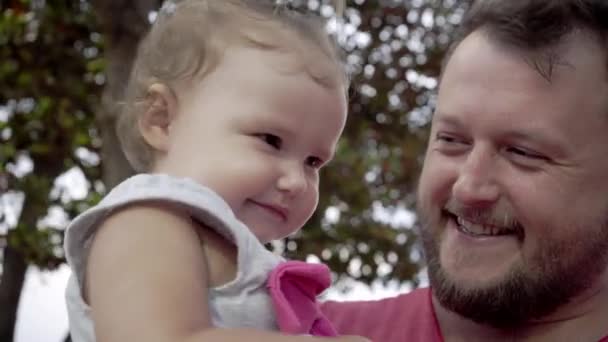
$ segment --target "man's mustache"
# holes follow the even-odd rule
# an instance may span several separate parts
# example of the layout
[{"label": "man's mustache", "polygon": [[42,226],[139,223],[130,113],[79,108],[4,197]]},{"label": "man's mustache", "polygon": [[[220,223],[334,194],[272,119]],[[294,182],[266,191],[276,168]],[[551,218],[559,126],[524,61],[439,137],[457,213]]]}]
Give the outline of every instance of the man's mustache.
[{"label": "man's mustache", "polygon": [[518,234],[521,230],[523,234],[523,228],[510,207],[502,202],[492,206],[483,207],[477,206],[464,205],[453,198],[450,198],[444,207],[444,210],[453,215],[474,223],[486,225],[515,230]]}]

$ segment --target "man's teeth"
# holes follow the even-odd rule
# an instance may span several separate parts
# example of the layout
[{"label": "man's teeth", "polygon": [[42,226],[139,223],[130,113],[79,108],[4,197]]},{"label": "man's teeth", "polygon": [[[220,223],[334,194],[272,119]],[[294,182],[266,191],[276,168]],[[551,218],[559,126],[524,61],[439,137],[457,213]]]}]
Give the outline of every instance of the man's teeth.
[{"label": "man's teeth", "polygon": [[498,227],[494,226],[481,224],[472,222],[464,219],[460,217],[457,217],[457,223],[461,229],[466,233],[473,235],[487,236],[504,235],[508,234],[513,233],[513,230],[509,228]]}]

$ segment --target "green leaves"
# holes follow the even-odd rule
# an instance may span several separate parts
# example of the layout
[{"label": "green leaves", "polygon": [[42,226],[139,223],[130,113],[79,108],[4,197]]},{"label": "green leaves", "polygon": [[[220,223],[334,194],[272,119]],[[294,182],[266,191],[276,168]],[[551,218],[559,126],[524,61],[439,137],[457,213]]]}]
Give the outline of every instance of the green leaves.
[{"label": "green leaves", "polygon": [[[22,252],[29,262],[44,267],[54,267],[62,262],[61,247],[62,232],[38,227],[38,221],[47,215],[48,208],[56,201],[50,197],[56,178],[73,166],[78,164],[84,168],[99,168],[99,164],[83,166],[75,152],[78,147],[85,147],[94,154],[99,146],[93,146],[90,132],[94,131],[95,121],[94,114],[100,101],[102,87],[86,77],[87,73],[101,73],[106,64],[101,56],[90,57],[84,53],[86,49],[96,49],[99,53],[101,41],[95,34],[97,26],[93,13],[80,2],[65,2],[49,1],[35,6],[31,1],[12,1],[0,14],[0,99],[0,106],[7,114],[5,120],[0,120],[0,173],[12,172],[8,190],[25,194],[24,212],[35,217],[21,217],[18,225],[11,230],[8,243]],[[32,162],[34,169],[32,173],[21,175],[17,161],[18,156]],[[88,171],[84,174],[95,176],[91,183],[99,178],[100,171]]]}]

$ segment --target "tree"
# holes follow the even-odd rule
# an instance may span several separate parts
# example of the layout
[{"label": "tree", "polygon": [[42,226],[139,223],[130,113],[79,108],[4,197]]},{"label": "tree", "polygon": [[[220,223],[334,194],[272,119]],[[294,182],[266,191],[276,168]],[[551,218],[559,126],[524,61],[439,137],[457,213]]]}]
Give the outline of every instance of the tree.
[{"label": "tree", "polygon": [[[161,0],[82,0],[56,1],[9,0],[0,2],[0,198],[23,198],[17,224],[0,236],[0,246],[3,250],[0,293],[0,341],[12,341],[16,310],[27,265],[33,265],[45,269],[52,269],[63,263],[63,226],[53,226],[45,218],[50,214],[65,213],[65,221],[99,200],[103,193],[132,172],[121,153],[113,128],[117,110],[115,104],[120,101],[138,41],[149,25],[149,13],[161,6]],[[414,186],[427,133],[427,124],[433,108],[433,96],[442,57],[453,29],[468,2],[453,0],[349,0],[342,27],[337,33],[346,50],[353,75],[349,121],[334,162],[322,172],[320,208],[301,233],[273,246],[283,250],[289,258],[304,259],[314,254],[330,266],[339,280],[355,278],[368,283],[375,280],[419,283],[420,253],[417,247],[412,221],[405,227],[398,227],[386,220],[378,220],[378,214],[403,214],[414,206]],[[59,180],[66,172],[81,173],[87,184],[87,195],[73,199]],[[326,14],[328,1],[292,0],[293,6],[306,6]],[[9,226],[7,213],[0,206],[0,225]]]},{"label": "tree", "polygon": [[12,341],[16,311],[27,265],[35,265],[45,269],[53,269],[63,262],[61,247],[63,230],[45,225],[41,220],[53,208],[62,207],[70,214],[77,212],[82,204],[96,199],[93,192],[86,200],[63,203],[61,193],[51,193],[55,180],[68,169],[77,167],[92,180],[99,179],[99,168],[78,157],[78,153],[93,152],[99,150],[99,134],[93,123],[92,109],[98,102],[97,95],[101,89],[103,61],[99,56],[100,36],[95,34],[90,12],[83,2],[59,2],[43,4],[26,1],[10,1],[2,4],[2,16],[0,20],[0,101],[6,119],[0,122],[1,141],[0,154],[1,193],[20,194],[24,198],[18,223],[3,236],[2,280],[0,286],[0,341]]}]

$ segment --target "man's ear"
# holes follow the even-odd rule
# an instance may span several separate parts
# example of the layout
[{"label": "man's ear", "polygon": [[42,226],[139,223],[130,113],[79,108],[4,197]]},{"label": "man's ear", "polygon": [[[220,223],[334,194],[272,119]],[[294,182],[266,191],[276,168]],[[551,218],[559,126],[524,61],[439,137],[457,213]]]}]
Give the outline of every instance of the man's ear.
[{"label": "man's ear", "polygon": [[146,143],[158,151],[162,152],[166,152],[169,147],[170,136],[169,136],[171,124],[177,115],[177,99],[175,94],[168,86],[158,83],[150,85],[146,98],[146,108],[138,120],[138,127]]}]

